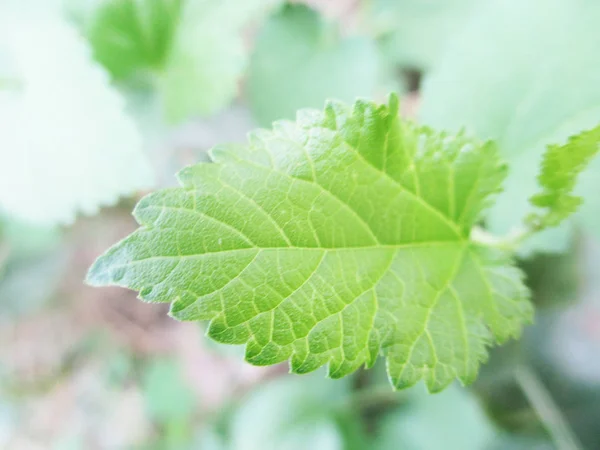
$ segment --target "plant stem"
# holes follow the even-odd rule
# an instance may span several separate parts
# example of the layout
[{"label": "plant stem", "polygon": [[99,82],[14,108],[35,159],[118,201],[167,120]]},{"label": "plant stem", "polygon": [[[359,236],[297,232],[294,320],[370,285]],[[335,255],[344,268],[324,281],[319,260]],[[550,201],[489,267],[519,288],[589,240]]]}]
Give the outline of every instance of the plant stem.
[{"label": "plant stem", "polygon": [[517,382],[539,418],[559,450],[582,450],[583,446],[579,442],[575,434],[553,399],[550,393],[536,374],[530,367],[520,365],[515,370],[515,377]]},{"label": "plant stem", "polygon": [[471,232],[471,239],[474,241],[485,245],[514,253],[523,242],[534,234],[537,230],[530,228],[524,228],[518,229],[505,236],[497,236],[480,227],[474,227]]}]

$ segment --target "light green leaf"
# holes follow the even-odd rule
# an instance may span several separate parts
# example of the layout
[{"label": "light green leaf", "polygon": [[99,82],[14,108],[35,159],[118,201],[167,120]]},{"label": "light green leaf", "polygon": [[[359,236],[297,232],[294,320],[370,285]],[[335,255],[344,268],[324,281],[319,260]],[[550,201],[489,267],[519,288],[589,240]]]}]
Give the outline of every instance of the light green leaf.
[{"label": "light green leaf", "polygon": [[[598,85],[600,70],[597,54],[600,43],[598,24],[600,20],[600,3],[590,0],[536,0],[524,2],[517,0],[492,0],[484,4],[449,46],[443,60],[424,82],[421,116],[424,122],[436,127],[455,130],[465,127],[483,139],[496,139],[510,167],[506,188],[488,215],[487,222],[494,233],[505,234],[516,224],[514,216],[525,217],[532,212],[528,199],[538,188],[535,177],[547,144],[564,144],[568,137],[600,123],[600,92]],[[583,174],[576,190],[585,200],[577,220],[596,235],[600,229],[600,195],[600,161],[594,161]],[[532,244],[530,250],[564,250],[569,240],[571,225],[545,230]]]},{"label": "light green leaf", "polygon": [[247,397],[231,419],[229,448],[237,450],[302,450],[311,448],[322,450],[341,450],[345,448],[341,431],[337,426],[333,414],[335,405],[340,403],[348,391],[348,384],[324,379],[318,376],[309,376],[302,379],[287,377],[279,379],[262,386]]},{"label": "light green leaf", "polygon": [[584,132],[570,138],[565,145],[553,145],[549,146],[543,158],[541,171],[538,178],[543,191],[531,197],[530,202],[535,206],[546,210],[543,214],[535,213],[528,218],[528,222],[537,229],[556,226],[578,209],[582,202],[582,198],[572,194],[577,178],[590,162],[600,149],[600,126]]},{"label": "light green leaf", "polygon": [[197,0],[187,4],[167,65],[158,86],[162,96],[167,117],[174,121],[180,121],[193,115],[209,115],[217,112],[229,104],[237,94],[239,82],[247,63],[247,48],[243,35],[244,27],[281,2],[279,0]]},{"label": "light green leaf", "polygon": [[109,0],[99,10],[89,27],[88,36],[94,48],[96,58],[106,66],[115,78],[124,79],[137,76],[137,81],[150,82],[158,91],[166,118],[176,123],[194,115],[210,115],[228,105],[237,94],[239,82],[247,62],[247,51],[243,36],[244,28],[281,2],[280,0]]},{"label": "light green leaf", "polygon": [[143,380],[143,391],[147,412],[152,419],[164,424],[174,421],[184,421],[189,418],[194,409],[194,395],[190,388],[186,386],[179,367],[175,361],[164,359],[160,359],[153,362],[145,369]]},{"label": "light green leaf", "polygon": [[384,417],[377,432],[376,450],[390,450],[394,449],[411,450],[479,450],[488,448],[496,436],[496,431],[475,396],[466,390],[451,386],[441,394],[433,396],[427,394],[422,390],[407,391],[414,395],[411,401]]},{"label": "light green leaf", "polygon": [[94,51],[95,58],[104,65],[115,78],[120,79],[131,75],[139,71],[160,70],[164,65],[170,49],[172,41],[180,19],[183,0],[105,0],[97,10],[91,20],[87,34]]},{"label": "light green leaf", "polygon": [[445,46],[454,33],[458,32],[478,2],[474,0],[401,0],[374,0],[366,3],[366,9],[371,27],[381,34],[381,43],[386,56],[401,67],[423,70],[427,70],[433,67],[442,55]]},{"label": "light green leaf", "polygon": [[70,223],[78,212],[89,214],[96,212],[99,206],[113,204],[120,196],[149,186],[152,181],[152,171],[141,149],[141,139],[136,128],[124,111],[123,101],[109,85],[106,73],[91,61],[89,48],[73,28],[58,15],[49,11],[31,11],[26,14],[12,8],[0,6],[0,61],[0,70],[4,69],[5,77],[14,81],[0,92],[0,121],[2,128],[0,135],[0,207],[13,216],[24,221],[42,224]]},{"label": "light green leaf", "polygon": [[479,363],[486,358],[486,345],[518,335],[524,322],[531,318],[531,308],[519,271],[505,254],[469,241],[470,231],[506,175],[492,144],[479,145],[463,135],[440,134],[399,120],[397,98],[392,96],[389,106],[359,101],[352,107],[332,101],[324,111],[301,111],[296,122],[276,122],[273,131],[257,131],[247,146],[217,148],[212,151],[213,163],[199,164],[180,171],[181,188],[160,191],[141,200],[134,213],[142,227],[102,256],[89,271],[89,282],[95,285],[115,284],[139,290],[141,299],[153,302],[172,302],[171,315],[182,320],[210,320],[208,335],[221,343],[246,344],[246,360],[257,365],[275,364],[290,359],[292,372],[305,373],[327,364],[330,377],[339,378],[365,365],[372,366],[380,352],[386,356],[391,383],[401,389],[424,379],[431,391],[440,390],[457,377],[466,384],[475,378]]},{"label": "light green leaf", "polygon": [[320,107],[327,98],[336,98],[343,101],[353,101],[358,96],[373,96],[378,80],[378,56],[375,42],[365,37],[342,38],[334,25],[326,23],[316,12],[303,5],[288,5],[278,14],[272,17],[259,35],[249,68],[248,93],[252,110],[259,123],[266,125],[277,119],[291,119],[299,108]]}]

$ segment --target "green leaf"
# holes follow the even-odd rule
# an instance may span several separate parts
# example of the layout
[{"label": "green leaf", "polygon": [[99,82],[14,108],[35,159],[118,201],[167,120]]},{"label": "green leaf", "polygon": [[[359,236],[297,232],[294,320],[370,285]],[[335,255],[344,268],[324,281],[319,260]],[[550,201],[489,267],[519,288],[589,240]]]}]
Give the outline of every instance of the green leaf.
[{"label": "green leaf", "polygon": [[[421,116],[424,122],[432,126],[452,130],[466,128],[481,138],[496,140],[510,168],[505,190],[489,213],[487,223],[493,232],[506,235],[516,223],[515,217],[527,217],[532,209],[527,199],[539,189],[535,177],[547,145],[565,143],[568,137],[600,124],[600,91],[597,86],[600,75],[597,53],[600,43],[598,24],[600,20],[600,3],[592,1],[547,0],[492,0],[483,4],[448,47],[442,61],[424,81]],[[575,192],[586,199],[575,219],[598,237],[600,228],[600,195],[600,160],[593,162],[583,174]],[[564,251],[568,243],[572,227],[572,220],[560,227],[546,230],[534,238],[528,250]]]},{"label": "green leaf", "polygon": [[91,20],[87,34],[94,51],[95,58],[104,65],[115,78],[121,79],[131,75],[138,71],[153,70],[160,70],[164,65],[180,18],[183,0],[105,0],[98,9]]},{"label": "green leaf", "polygon": [[141,299],[153,302],[171,302],[171,316],[183,320],[210,320],[208,335],[221,343],[246,344],[246,360],[257,365],[275,364],[290,359],[292,372],[305,373],[327,364],[330,377],[343,377],[363,365],[372,366],[380,353],[386,356],[390,380],[399,389],[424,379],[431,391],[440,390],[457,377],[466,384],[475,378],[479,363],[486,358],[486,345],[517,335],[532,313],[521,274],[505,253],[470,242],[468,234],[506,175],[492,144],[479,145],[460,133],[455,137],[399,120],[397,98],[393,95],[388,106],[358,100],[353,107],[331,101],[323,112],[309,110],[300,112],[296,122],[277,122],[273,130],[254,133],[248,146],[215,148],[212,152],[213,163],[193,165],[178,174],[182,187],[160,191],[141,200],[134,213],[142,227],[102,256],[90,270],[88,282],[95,285],[115,284],[139,290]]},{"label": "green leaf", "polygon": [[229,448],[237,450],[300,450],[311,448],[322,450],[341,450],[345,448],[341,431],[338,427],[334,415],[334,409],[348,394],[348,383],[335,382],[316,376],[310,376],[301,379],[290,377],[281,378],[262,386],[250,394],[236,411],[231,419]]},{"label": "green leaf", "polygon": [[96,58],[105,65],[116,79],[127,79],[137,75],[137,81],[150,81],[158,92],[167,119],[177,123],[194,115],[210,115],[228,105],[237,94],[239,82],[247,63],[247,52],[243,35],[244,28],[251,22],[259,19],[270,9],[279,4],[282,0],[186,0],[109,0],[99,10],[88,31],[89,38],[94,48]]},{"label": "green leaf", "polygon": [[164,424],[175,421],[186,421],[193,412],[195,404],[193,392],[186,385],[176,361],[172,361],[167,359],[159,359],[154,361],[146,368],[143,379],[143,389],[147,412],[152,419],[160,423]]},{"label": "green leaf", "polygon": [[374,0],[366,3],[366,10],[370,24],[381,35],[381,42],[383,50],[387,57],[400,66],[413,69],[427,70],[435,66],[442,54],[445,46],[450,38],[457,32],[467,19],[478,2],[474,0],[430,0],[425,2],[421,0]]},{"label": "green leaf", "polygon": [[414,395],[411,401],[384,417],[377,432],[376,450],[389,450],[393,449],[412,450],[459,450],[479,450],[488,448],[496,436],[496,432],[491,422],[486,416],[482,406],[477,402],[477,398],[466,389],[459,389],[455,386],[451,386],[441,394],[432,396],[417,388],[409,392]]},{"label": "green leaf", "polygon": [[279,4],[281,0],[198,0],[187,3],[166,68],[159,81],[158,86],[162,96],[167,118],[173,121],[179,121],[194,115],[204,116],[214,114],[229,104],[237,94],[239,82],[247,63],[247,52],[243,32],[245,26],[261,17],[272,8]]},{"label": "green leaf", "polygon": [[123,100],[109,84],[107,74],[91,60],[89,47],[72,26],[56,13],[44,8],[24,13],[18,8],[0,6],[0,59],[5,58],[6,65],[0,64],[15,82],[8,89],[0,90],[0,121],[2,128],[0,135],[0,207],[12,216],[26,222],[48,225],[72,222],[78,212],[94,214],[100,206],[114,204],[120,196],[151,186],[153,177],[152,170],[141,149],[141,138],[133,122],[125,113]]},{"label": "green leaf", "polygon": [[359,36],[343,39],[334,25],[325,22],[318,13],[303,5],[288,5],[281,12],[270,19],[258,37],[255,50],[250,63],[248,79],[248,94],[252,111],[259,123],[267,126],[274,120],[283,118],[291,119],[299,108],[320,107],[327,98],[336,98],[343,101],[351,101],[360,96],[373,96],[379,74],[377,47],[371,39]]},{"label": "green leaf", "polygon": [[543,158],[541,171],[538,178],[543,191],[531,197],[530,202],[535,206],[546,210],[543,215],[539,213],[535,213],[528,217],[528,221],[535,229],[540,229],[559,225],[562,221],[575,212],[582,203],[582,198],[572,194],[577,178],[590,162],[600,149],[600,125],[593,129],[571,137],[565,145],[553,145],[549,146]]}]

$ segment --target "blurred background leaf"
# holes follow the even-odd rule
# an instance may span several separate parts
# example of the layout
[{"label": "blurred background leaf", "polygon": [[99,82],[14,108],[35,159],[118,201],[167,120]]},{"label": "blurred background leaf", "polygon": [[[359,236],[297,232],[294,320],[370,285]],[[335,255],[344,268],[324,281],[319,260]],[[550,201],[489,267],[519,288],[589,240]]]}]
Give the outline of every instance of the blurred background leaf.
[{"label": "blurred background leaf", "polygon": [[367,37],[356,36],[345,38],[341,36],[335,24],[325,21],[317,12],[302,5],[289,5],[267,22],[257,38],[256,47],[251,59],[248,77],[248,95],[253,113],[261,125],[268,125],[276,119],[294,119],[297,109],[309,107],[321,108],[327,98],[350,101],[357,97],[371,97],[375,92],[379,75],[379,57],[375,42]]},{"label": "blurred background leaf", "polygon": [[159,84],[167,117],[175,122],[196,115],[206,116],[220,111],[232,101],[238,92],[238,86],[246,66],[248,49],[244,43],[243,32],[246,26],[257,20],[281,1],[275,0],[250,0],[243,2],[236,0],[189,0],[163,77]]},{"label": "blurred background leaf", "polygon": [[168,56],[181,15],[183,0],[106,0],[100,6],[94,15],[87,34],[94,51],[94,56],[111,74],[116,79],[122,79],[140,72],[156,70],[161,70]]},{"label": "blurred background leaf", "polygon": [[161,423],[167,423],[171,421],[185,420],[192,415],[195,406],[194,396],[186,386],[186,382],[183,377],[176,361],[165,359],[156,359],[149,364],[144,373],[143,380],[143,390],[147,411],[151,418]]},{"label": "blurred background leaf", "polygon": [[400,448],[407,450],[418,450],[422,449],[439,450],[453,449],[474,450],[484,449],[495,438],[496,432],[495,428],[487,418],[477,399],[468,392],[456,386],[452,386],[440,394],[430,395],[419,386],[412,389],[412,395],[408,404],[403,405],[383,419],[378,434],[378,449],[385,450]]},{"label": "blurred background leaf", "polygon": [[435,66],[441,56],[448,41],[454,34],[459,33],[463,25],[468,19],[478,0],[405,0],[401,1],[391,0],[373,0],[366,3],[366,12],[369,16],[369,25],[380,38],[380,43],[387,60],[396,65],[405,69],[412,69],[420,71],[427,71]]},{"label": "blurred background leaf", "polygon": [[[489,213],[487,223],[495,233],[505,233],[518,222],[515,218],[526,216],[530,209],[528,199],[535,191],[537,184],[536,176],[545,146],[551,143],[562,143],[571,135],[594,126],[600,121],[600,92],[597,88],[600,71],[596,53],[600,42],[597,24],[600,19],[600,4],[587,0],[574,2],[563,0],[521,2],[517,0],[493,0],[481,5],[449,45],[440,64],[425,80],[422,103],[421,119],[433,126],[451,129],[466,127],[481,138],[497,140],[511,168],[504,192]],[[595,160],[582,176],[577,190],[586,200],[576,221],[594,233],[598,234],[598,201],[600,160]],[[535,237],[524,253],[535,250],[564,251],[569,245],[573,221],[560,227],[548,230]]]},{"label": "blurred background leaf", "polygon": [[249,396],[232,417],[230,431],[231,449],[242,450],[273,449],[284,450],[297,450],[309,448],[316,448],[326,450],[340,450],[344,448],[343,438],[333,416],[335,402],[340,400],[348,390],[348,383],[325,379],[322,372],[301,377],[290,377],[273,382]]},{"label": "blurred background leaf", "polygon": [[0,5],[0,54],[7,55],[12,69],[8,76],[15,80],[8,89],[0,90],[0,121],[2,125],[0,161],[0,207],[15,217],[29,222],[49,225],[72,222],[78,213],[93,214],[102,206],[114,204],[120,196],[152,185],[152,170],[141,150],[141,139],[135,125],[125,113],[123,99],[109,85],[107,75],[91,61],[87,44],[65,20],[56,13],[43,9],[27,14],[14,7]]}]

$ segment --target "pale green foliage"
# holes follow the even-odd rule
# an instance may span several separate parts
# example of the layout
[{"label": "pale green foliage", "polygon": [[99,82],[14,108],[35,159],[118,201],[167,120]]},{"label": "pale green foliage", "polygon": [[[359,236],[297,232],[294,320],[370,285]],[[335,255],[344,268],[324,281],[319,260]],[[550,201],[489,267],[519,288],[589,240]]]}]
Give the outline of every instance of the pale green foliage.
[{"label": "pale green foliage", "polygon": [[159,423],[168,423],[172,421],[183,420],[187,419],[193,412],[195,407],[194,394],[187,385],[179,366],[176,361],[165,359],[159,359],[152,362],[145,370],[143,380],[143,393],[147,411],[150,417]]},{"label": "pale green foliage", "polygon": [[94,55],[110,72],[116,78],[124,78],[138,71],[163,68],[172,40],[180,18],[183,0],[105,0],[98,9],[91,20],[87,34],[94,50]]},{"label": "pale green foliage", "polygon": [[[600,3],[592,0],[571,1],[567,0],[492,0],[483,3],[478,12],[449,46],[442,61],[425,81],[422,102],[422,120],[432,126],[455,130],[465,127],[483,139],[495,139],[510,168],[505,191],[491,210],[486,222],[492,231],[503,234],[516,224],[515,217],[526,217],[532,210],[527,199],[537,191],[536,173],[547,145],[566,142],[567,138],[585,129],[590,129],[600,122],[600,67],[598,63]],[[597,212],[600,207],[600,160],[596,160],[583,174],[575,192],[586,199],[576,218],[588,230],[599,235],[600,216]],[[543,250],[564,250],[568,242],[570,223],[541,233],[531,244],[531,248]]]},{"label": "pale green foliage", "polygon": [[88,46],[71,26],[52,9],[41,8],[22,13],[18,7],[0,6],[0,68],[4,73],[0,77],[11,80],[0,93],[0,121],[2,128],[0,135],[0,207],[16,218],[42,224],[69,223],[78,212],[93,213],[101,206],[115,203],[119,196],[150,186],[152,181],[152,172],[141,150],[141,139],[133,123],[125,114],[122,100],[110,86],[103,70],[92,62]]},{"label": "pale green foliage", "polygon": [[334,24],[328,23],[316,12],[303,5],[289,5],[270,19],[257,38],[256,47],[251,59],[248,78],[248,94],[254,115],[261,124],[268,125],[275,119],[292,119],[299,108],[320,107],[328,97],[350,102],[360,96],[372,96],[377,85],[379,64],[376,46],[372,39],[358,36],[343,39]]},{"label": "pale green foliage", "polygon": [[459,389],[455,386],[450,386],[447,390],[438,395],[432,396],[417,387],[407,392],[410,396],[408,401],[395,411],[383,418],[381,425],[377,432],[377,439],[376,450],[400,449],[405,450],[476,450],[487,449],[496,437],[496,431],[475,396],[467,390]]},{"label": "pale green foliage", "polygon": [[341,450],[346,448],[342,434],[332,413],[335,409],[349,394],[349,383],[327,380],[315,374],[302,379],[289,377],[280,379],[262,386],[246,398],[243,404],[234,414],[231,420],[229,450],[303,450],[309,448],[324,450]]},{"label": "pale green foliage", "polygon": [[587,166],[600,149],[600,125],[592,130],[583,132],[570,138],[565,145],[552,145],[548,147],[542,162],[542,169],[538,178],[539,183],[543,191],[533,196],[530,200],[533,205],[547,210],[543,215],[538,213],[531,215],[527,220],[537,229],[560,224],[563,220],[575,212],[582,202],[582,198],[572,194],[578,176]]},{"label": "pale green foliage", "polygon": [[237,93],[239,82],[247,63],[247,49],[242,36],[246,26],[256,21],[278,4],[280,0],[107,0],[97,11],[87,33],[95,51],[96,58],[105,65],[116,79],[132,78],[151,83],[156,89],[167,118],[172,121],[181,121],[195,115],[211,115],[229,104]]},{"label": "pale green foliage", "polygon": [[180,120],[191,115],[208,115],[218,111],[231,102],[237,93],[238,83],[247,64],[247,52],[242,33],[246,25],[259,18],[281,1],[277,0],[192,0],[187,4],[164,75],[159,82],[159,88],[162,94],[167,116],[173,120]]},{"label": "pale green foliage", "polygon": [[397,97],[392,97],[388,106],[359,101],[352,107],[330,102],[324,111],[300,111],[296,122],[277,122],[273,130],[254,133],[248,146],[214,148],[211,163],[199,164],[180,171],[181,188],[162,190],[141,200],[134,213],[142,227],[102,256],[90,270],[88,281],[95,285],[115,284],[139,290],[141,299],[153,302],[172,302],[170,315],[182,320],[209,320],[208,335],[221,343],[246,344],[246,359],[253,364],[270,365],[290,359],[292,372],[305,373],[327,364],[330,377],[342,377],[363,365],[372,366],[380,353],[385,355],[392,385],[402,389],[424,378],[430,391],[439,391],[456,377],[466,384],[474,379],[480,362],[486,358],[486,346],[519,335],[522,325],[531,318],[531,308],[520,272],[505,253],[470,242],[469,233],[505,176],[505,167],[500,164],[493,144],[478,145],[463,135],[442,135],[399,119]]},{"label": "pale green foliage", "polygon": [[381,37],[382,47],[387,57],[393,62],[403,67],[425,70],[432,68],[443,53],[443,49],[451,36],[458,32],[474,8],[479,2],[475,0],[373,0],[365,3],[370,24]]}]

